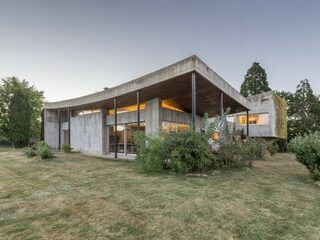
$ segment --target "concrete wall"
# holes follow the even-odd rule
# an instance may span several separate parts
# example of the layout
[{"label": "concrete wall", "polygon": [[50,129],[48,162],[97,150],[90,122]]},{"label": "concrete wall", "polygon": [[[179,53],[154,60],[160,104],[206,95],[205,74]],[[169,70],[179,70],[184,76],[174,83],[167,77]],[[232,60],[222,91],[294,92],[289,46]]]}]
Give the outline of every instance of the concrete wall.
[{"label": "concrete wall", "polygon": [[146,102],[145,125],[146,123],[146,134],[149,135],[153,135],[159,132],[160,129],[161,131],[161,111],[161,99],[157,98]]},{"label": "concrete wall", "polygon": [[72,148],[76,151],[86,152],[94,154],[102,154],[103,149],[102,146],[102,133],[103,129],[102,122],[102,113],[92,113],[94,114],[80,115],[82,116],[71,117],[71,144]]},{"label": "concrete wall", "polygon": [[[272,95],[272,92],[266,92],[268,93],[264,93],[254,96],[248,97],[248,100],[251,101],[251,111],[249,111],[249,114],[260,114],[265,113],[269,114],[269,123],[266,125],[249,125],[249,135],[253,137],[277,137],[275,129],[276,118],[275,105]],[[246,115],[246,112],[241,112],[243,113],[235,114],[235,123],[236,129],[240,129],[238,130],[244,129],[245,134],[247,134],[247,130],[245,125],[239,125],[237,122],[237,116]]]},{"label": "concrete wall", "polygon": [[57,149],[59,144],[59,135],[58,130],[59,132],[58,110],[45,110],[44,113],[44,138],[46,143],[50,145],[53,149]]},{"label": "concrete wall", "polygon": [[[191,125],[192,121],[192,114],[184,112],[180,112],[168,109],[162,109],[162,116],[161,120],[164,121],[178,123],[186,124]],[[199,130],[201,126],[201,120],[202,118],[198,116],[196,116],[196,129]]]}]

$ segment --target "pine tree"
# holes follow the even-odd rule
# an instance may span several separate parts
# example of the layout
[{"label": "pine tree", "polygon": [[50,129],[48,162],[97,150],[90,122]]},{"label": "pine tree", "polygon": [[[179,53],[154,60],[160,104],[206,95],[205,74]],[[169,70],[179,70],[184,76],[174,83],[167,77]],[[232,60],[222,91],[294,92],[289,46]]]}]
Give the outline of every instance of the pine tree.
[{"label": "pine tree", "polygon": [[256,95],[265,92],[271,91],[267,79],[267,75],[265,71],[260,65],[258,62],[254,62],[250,68],[249,68],[245,77],[244,81],[241,86],[240,93],[246,97],[253,95]]}]

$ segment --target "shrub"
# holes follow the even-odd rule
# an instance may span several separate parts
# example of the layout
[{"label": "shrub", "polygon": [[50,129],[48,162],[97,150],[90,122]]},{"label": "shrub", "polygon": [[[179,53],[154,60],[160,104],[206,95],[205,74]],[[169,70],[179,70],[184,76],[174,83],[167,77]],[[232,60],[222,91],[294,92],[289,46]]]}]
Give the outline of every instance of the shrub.
[{"label": "shrub", "polygon": [[35,147],[36,149],[36,155],[42,159],[45,159],[54,157],[54,156],[49,145],[43,141],[39,142],[38,142]]},{"label": "shrub", "polygon": [[63,152],[68,153],[70,153],[72,150],[71,146],[69,145],[71,144],[63,144],[61,148]]},{"label": "shrub", "polygon": [[268,143],[267,145],[267,149],[271,156],[272,156],[278,152],[279,151],[279,147],[278,147],[277,143]]},{"label": "shrub", "polygon": [[296,155],[298,161],[304,165],[305,165],[312,175],[312,177],[316,180],[320,180],[320,132],[316,132],[313,134],[295,137],[297,138],[292,139],[289,145],[290,150],[294,152]]},{"label": "shrub", "polygon": [[287,152],[288,148],[287,150],[288,146],[288,140],[286,139],[281,139],[277,141],[278,148],[278,152],[285,153],[283,152]]},{"label": "shrub", "polygon": [[211,150],[206,136],[193,130],[187,130],[189,131],[179,132],[162,133],[158,136],[150,137],[140,134],[136,141],[138,145],[137,165],[146,172],[161,172],[165,170],[175,172],[181,174],[192,172],[205,172],[213,168],[217,165],[217,158]]},{"label": "shrub", "polygon": [[27,147],[26,149],[25,147],[25,152],[26,156],[31,157],[37,156],[36,155],[36,148],[34,147]]},{"label": "shrub", "polygon": [[11,143],[6,137],[0,136],[0,148],[3,147],[7,148],[8,147],[12,147],[12,144]]},{"label": "shrub", "polygon": [[138,152],[136,160],[138,165],[143,171],[148,172],[162,172],[166,168],[167,162],[166,160],[168,160],[170,155],[166,145],[163,137],[148,137],[143,134],[137,134],[135,140],[138,146]]},{"label": "shrub", "polygon": [[253,160],[258,160],[263,159],[263,150],[265,143],[262,139],[250,139],[245,141],[239,140],[235,140],[222,146],[217,154],[219,158],[222,162],[224,167],[228,168],[251,167]]}]

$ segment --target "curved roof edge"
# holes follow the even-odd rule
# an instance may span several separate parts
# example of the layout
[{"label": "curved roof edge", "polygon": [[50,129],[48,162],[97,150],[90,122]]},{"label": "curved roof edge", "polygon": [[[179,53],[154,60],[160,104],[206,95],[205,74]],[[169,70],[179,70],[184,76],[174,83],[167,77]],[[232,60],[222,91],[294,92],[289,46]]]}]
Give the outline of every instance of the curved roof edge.
[{"label": "curved roof edge", "polygon": [[189,57],[168,66],[155,71],[120,85],[95,93],[76,98],[61,101],[45,103],[45,109],[53,109],[75,107],[89,104],[106,100],[138,90],[155,84],[193,71],[197,72],[207,79],[224,93],[228,95],[244,107],[250,110],[250,102],[216,73],[199,58],[195,54]]}]

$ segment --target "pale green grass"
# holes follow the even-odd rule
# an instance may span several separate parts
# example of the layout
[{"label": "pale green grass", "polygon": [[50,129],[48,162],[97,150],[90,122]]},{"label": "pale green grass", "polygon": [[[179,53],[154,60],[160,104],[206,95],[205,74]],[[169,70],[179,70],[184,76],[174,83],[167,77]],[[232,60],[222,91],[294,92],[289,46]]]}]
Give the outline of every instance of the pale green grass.
[{"label": "pale green grass", "polygon": [[295,161],[292,154],[278,154],[268,160],[254,162],[253,168],[249,170],[233,171],[217,174],[208,178],[178,177],[174,175],[148,175],[137,172],[133,163],[111,161],[74,154],[57,154],[57,158],[44,161],[26,158],[21,151],[0,152],[0,239],[320,239],[320,188],[314,184],[305,168]]}]

